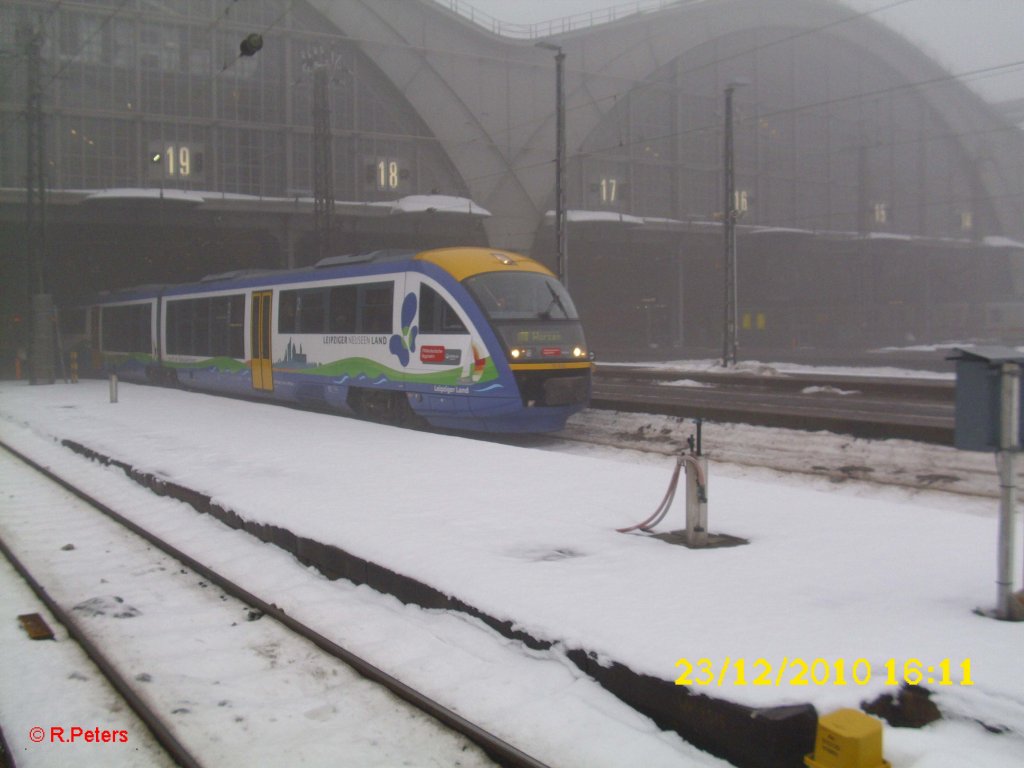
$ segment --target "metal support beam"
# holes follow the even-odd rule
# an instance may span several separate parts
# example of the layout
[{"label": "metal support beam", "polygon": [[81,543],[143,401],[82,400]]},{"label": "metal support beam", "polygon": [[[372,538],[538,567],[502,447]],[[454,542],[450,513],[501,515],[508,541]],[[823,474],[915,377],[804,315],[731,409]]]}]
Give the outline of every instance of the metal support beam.
[{"label": "metal support beam", "polygon": [[32,384],[53,384],[55,380],[54,361],[55,315],[51,296],[47,292],[47,279],[45,233],[45,133],[44,129],[41,50],[43,35],[41,30],[26,26],[19,29],[19,37],[25,46],[27,63],[26,140],[26,231],[28,270],[27,292],[31,309],[30,380]]},{"label": "metal support beam", "polygon": [[1006,362],[1001,365],[1000,410],[1000,439],[998,461],[1000,481],[1000,503],[997,562],[997,594],[996,617],[1006,620],[1019,620],[1024,618],[1024,608],[1014,595],[1014,561],[1015,557],[1017,492],[1016,485],[1016,460],[1019,449],[1021,366],[1014,362]]},{"label": "metal support beam", "polygon": [[556,272],[563,285],[568,289],[569,285],[568,242],[568,228],[566,198],[566,113],[565,86],[565,54],[560,46],[543,41],[536,43],[537,47],[554,51],[556,64],[556,188],[555,192],[556,204],[555,218],[557,253],[557,263]]},{"label": "metal support beam", "polygon": [[319,61],[313,65],[313,96],[312,113],[314,133],[313,138],[314,223],[317,241],[318,255],[320,259],[333,255],[334,185],[334,170],[328,88],[329,70],[325,63]]},{"label": "metal support beam", "polygon": [[736,365],[738,356],[738,321],[736,253],[736,242],[735,233],[737,214],[735,187],[735,161],[733,119],[733,95],[736,88],[748,83],[737,80],[729,83],[725,90],[725,107],[724,166],[724,196],[723,219],[724,245],[724,279],[725,283],[722,366]]},{"label": "metal support beam", "polygon": [[44,237],[45,221],[44,128],[42,105],[41,58],[42,31],[26,26],[19,29],[19,35],[25,47],[27,64],[26,138],[26,231],[29,281],[28,296],[46,291],[45,247]]}]

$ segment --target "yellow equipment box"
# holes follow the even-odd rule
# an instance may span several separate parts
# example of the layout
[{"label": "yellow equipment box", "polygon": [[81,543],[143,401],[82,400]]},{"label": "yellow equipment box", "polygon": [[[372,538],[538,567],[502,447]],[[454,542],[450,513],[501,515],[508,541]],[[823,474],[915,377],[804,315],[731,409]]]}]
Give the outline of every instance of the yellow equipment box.
[{"label": "yellow equipment box", "polygon": [[891,768],[890,763],[883,759],[882,742],[882,723],[875,718],[855,709],[841,709],[819,718],[814,754],[805,756],[804,761],[808,768]]}]

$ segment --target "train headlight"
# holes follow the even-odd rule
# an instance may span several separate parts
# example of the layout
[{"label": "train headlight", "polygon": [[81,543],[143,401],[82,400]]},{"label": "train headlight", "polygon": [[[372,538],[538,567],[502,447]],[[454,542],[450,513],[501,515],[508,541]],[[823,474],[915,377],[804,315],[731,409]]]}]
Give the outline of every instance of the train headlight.
[{"label": "train headlight", "polygon": [[573,350],[573,358],[579,358],[584,357],[586,353],[584,349],[576,345]]},{"label": "train headlight", "polygon": [[512,348],[510,351],[510,356],[514,359],[518,359],[523,355],[523,350],[516,348]]}]

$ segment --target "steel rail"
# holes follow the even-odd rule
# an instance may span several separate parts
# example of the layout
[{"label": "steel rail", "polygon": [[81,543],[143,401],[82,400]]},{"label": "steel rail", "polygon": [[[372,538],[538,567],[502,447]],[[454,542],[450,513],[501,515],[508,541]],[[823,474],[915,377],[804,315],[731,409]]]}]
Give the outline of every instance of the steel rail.
[{"label": "steel rail", "polygon": [[[925,386],[871,383],[874,392],[846,400],[838,397],[815,399],[787,390],[794,388],[794,382],[763,381],[754,377],[733,378],[715,381],[719,389],[666,388],[656,381],[671,378],[702,378],[686,374],[653,376],[645,372],[636,376],[623,372],[618,375],[596,377],[592,387],[591,408],[706,418],[710,420],[799,429],[821,429],[863,437],[880,438],[900,438],[947,445],[953,442],[953,399],[951,383]],[[883,393],[892,395],[891,399],[878,396]],[[819,379],[817,385],[827,383]],[[800,384],[810,383],[805,378]]]},{"label": "steel rail", "polygon": [[[147,727],[157,741],[174,761],[183,768],[201,768],[202,764],[191,753],[174,735],[164,721],[138,694],[68,612],[55,601],[10,548],[0,534],[0,551],[57,621],[65,627],[68,633]],[[39,466],[1,442],[3,448],[17,458],[35,469],[40,470]],[[43,474],[49,477],[49,473],[43,470]],[[68,488],[63,482],[62,487]]]},{"label": "steel rail", "polygon": [[[507,768],[549,768],[546,764],[536,759],[384,671],[287,614],[282,608],[264,600],[130,520],[47,468],[42,466],[1,440],[0,447],[97,510],[145,540],[237,599],[258,609],[333,657],[343,662],[364,677],[382,686],[400,698],[476,744],[494,761]],[[52,600],[47,596],[44,600],[51,609]],[[200,766],[194,761],[183,766]]]}]

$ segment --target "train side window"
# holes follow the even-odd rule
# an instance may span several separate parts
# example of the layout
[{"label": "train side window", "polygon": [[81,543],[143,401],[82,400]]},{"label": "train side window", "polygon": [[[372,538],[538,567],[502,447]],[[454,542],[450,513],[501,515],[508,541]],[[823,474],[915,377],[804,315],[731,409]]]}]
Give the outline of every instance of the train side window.
[{"label": "train side window", "polygon": [[134,306],[134,316],[132,320],[132,327],[133,335],[130,343],[133,348],[132,351],[152,354],[153,350],[152,337],[152,319],[153,307],[148,303]]},{"label": "train side window", "polygon": [[244,323],[245,301],[244,295],[239,294],[229,297],[228,356],[239,359],[244,359]]},{"label": "train side window", "polygon": [[191,346],[191,302],[178,300],[179,301],[168,301],[166,307],[166,350],[168,354],[186,354],[186,350]]},{"label": "train side window", "polygon": [[167,302],[167,338],[166,347],[169,354],[204,356],[210,354],[210,299],[186,299]]},{"label": "train side window", "polygon": [[297,290],[280,291],[278,302],[278,310],[279,314],[278,329],[278,333],[295,333],[297,330]]},{"label": "train side window", "polygon": [[196,356],[211,357],[211,317],[212,301],[208,299],[199,299],[194,301],[193,330],[193,346],[189,353]]},{"label": "train side window", "polygon": [[450,304],[436,291],[427,284],[421,284],[420,289],[419,331],[425,334],[464,334],[468,332],[464,324]]},{"label": "train side window", "polygon": [[210,352],[212,356],[217,357],[231,356],[230,326],[231,322],[231,297],[226,296],[212,299],[211,304],[210,331]]},{"label": "train side window", "polygon": [[342,334],[353,333],[357,331],[357,290],[355,285],[344,285],[331,288],[329,294],[329,320],[328,329],[329,333]]},{"label": "train side window", "polygon": [[103,307],[101,310],[101,326],[102,330],[101,347],[104,351],[117,351],[120,345],[118,340],[114,315],[115,308],[109,307]]},{"label": "train side window", "polygon": [[323,289],[298,291],[297,302],[297,310],[296,333],[323,333],[326,328],[327,291]]},{"label": "train side window", "polygon": [[359,331],[363,333],[388,333],[392,332],[393,316],[393,304],[394,284],[390,282],[382,283],[358,284]]}]

